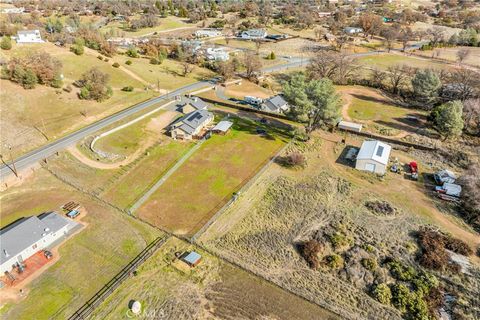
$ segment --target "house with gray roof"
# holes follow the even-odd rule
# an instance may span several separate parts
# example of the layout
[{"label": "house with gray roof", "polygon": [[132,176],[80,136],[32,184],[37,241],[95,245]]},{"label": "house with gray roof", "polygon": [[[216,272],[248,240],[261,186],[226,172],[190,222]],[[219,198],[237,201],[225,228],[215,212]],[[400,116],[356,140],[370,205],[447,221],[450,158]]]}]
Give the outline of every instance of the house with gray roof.
[{"label": "house with gray roof", "polygon": [[355,167],[357,170],[366,171],[382,175],[386,172],[389,161],[391,150],[391,146],[387,144],[377,140],[365,140],[362,145],[357,155],[356,160],[356,165]]},{"label": "house with gray roof", "polygon": [[198,97],[185,98],[187,97],[183,98],[180,104],[180,108],[179,108],[182,113],[187,114],[197,110],[207,110],[208,108],[208,103],[207,103],[200,98]]},{"label": "house with gray roof", "polygon": [[275,113],[282,113],[287,112],[290,108],[289,104],[285,100],[281,95],[276,95],[265,100],[262,105],[262,110]]},{"label": "house with gray roof", "polygon": [[266,38],[268,34],[267,33],[264,29],[249,29],[251,30],[246,30],[241,32],[239,35],[240,38],[245,39],[262,39]]},{"label": "house with gray roof", "polygon": [[210,112],[205,109],[203,110],[197,110],[190,113],[181,118],[175,122],[170,126],[170,133],[173,139],[190,140],[201,135],[202,130],[204,130],[208,125],[212,123],[214,119],[214,115]]},{"label": "house with gray roof", "polygon": [[14,265],[21,263],[36,253],[47,248],[57,241],[65,237],[70,230],[77,226],[77,223],[66,218],[54,212],[48,212],[37,216],[25,217],[15,222],[0,230],[0,274],[11,271]]}]

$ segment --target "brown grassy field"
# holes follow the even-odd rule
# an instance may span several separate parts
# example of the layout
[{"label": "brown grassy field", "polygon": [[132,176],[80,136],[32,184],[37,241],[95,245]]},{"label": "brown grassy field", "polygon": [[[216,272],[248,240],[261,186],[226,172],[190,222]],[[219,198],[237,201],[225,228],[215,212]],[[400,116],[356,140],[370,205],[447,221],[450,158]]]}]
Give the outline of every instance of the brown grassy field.
[{"label": "brown grassy field", "polygon": [[165,182],[138,211],[138,215],[149,222],[180,234],[191,234],[200,227],[225,203],[232,197],[233,193],[239,189],[276,151],[284,145],[287,140],[272,129],[267,129],[270,133],[269,137],[260,136],[254,132],[259,123],[249,120],[232,118],[236,123],[230,132],[223,136],[215,135],[204,143],[189,160]]},{"label": "brown grassy field", "polygon": [[175,239],[170,239],[162,248],[143,265],[139,268],[137,276],[128,280],[117,289],[94,313],[93,319],[127,319],[126,313],[129,301],[133,299],[140,301],[143,307],[143,316],[155,314],[157,318],[174,319],[265,319],[338,319],[331,313],[281,290],[247,273],[221,261],[216,258],[196,249],[202,256],[202,261],[196,268],[190,268],[180,261],[174,261],[174,252],[182,252],[193,248],[187,244]]},{"label": "brown grassy field", "polygon": [[[245,268],[261,274],[269,279],[322,305],[326,305],[350,319],[400,319],[401,315],[396,309],[380,304],[368,296],[370,285],[375,281],[386,282],[393,281],[384,266],[369,270],[361,264],[362,259],[374,259],[379,262],[388,257],[395,257],[410,265],[418,267],[415,261],[415,246],[412,231],[417,230],[421,225],[432,224],[467,242],[474,248],[478,246],[480,237],[445,209],[438,210],[443,203],[438,203],[429,196],[421,181],[415,183],[401,175],[389,174],[383,179],[356,170],[338,160],[345,146],[339,142],[341,137],[331,134],[322,133],[322,138],[314,138],[306,145],[298,145],[293,150],[299,150],[307,156],[307,167],[303,169],[288,169],[278,166],[271,166],[199,239],[207,248],[242,264]],[[312,238],[320,241],[322,248],[319,255],[320,265],[318,270],[311,269],[299,254],[298,245]],[[394,215],[386,216],[374,214],[365,207],[365,201],[379,199],[389,202],[397,210]],[[456,277],[450,277],[470,308],[475,304],[476,298],[468,298],[468,292],[477,284],[469,284]],[[392,158],[398,157],[403,163],[414,160],[419,161],[422,172],[432,169],[418,159],[407,153],[394,151]],[[325,260],[329,255],[338,255],[341,260],[339,267],[330,267]],[[358,146],[362,141],[347,137],[347,144]],[[478,284],[473,274],[468,280]]]}]

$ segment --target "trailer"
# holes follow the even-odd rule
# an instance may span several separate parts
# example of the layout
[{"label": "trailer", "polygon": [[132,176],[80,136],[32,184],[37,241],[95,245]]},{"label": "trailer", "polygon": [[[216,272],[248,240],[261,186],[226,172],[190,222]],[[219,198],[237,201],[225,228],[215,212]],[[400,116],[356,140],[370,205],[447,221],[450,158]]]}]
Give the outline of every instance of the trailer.
[{"label": "trailer", "polygon": [[448,196],[459,197],[460,197],[462,189],[463,188],[459,185],[451,183],[445,183],[441,186],[436,186],[434,190],[440,194],[444,194]]},{"label": "trailer", "polygon": [[244,99],[245,102],[252,105],[258,106],[262,104],[263,103],[263,99],[257,97],[249,96],[245,96]]}]

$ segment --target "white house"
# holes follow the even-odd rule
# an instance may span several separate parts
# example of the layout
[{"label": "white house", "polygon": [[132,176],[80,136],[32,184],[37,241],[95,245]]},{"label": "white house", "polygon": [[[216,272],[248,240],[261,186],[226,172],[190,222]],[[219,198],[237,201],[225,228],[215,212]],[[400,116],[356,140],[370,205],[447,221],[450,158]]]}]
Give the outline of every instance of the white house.
[{"label": "white house", "polygon": [[17,32],[16,41],[18,43],[42,43],[45,41],[42,38],[39,30],[22,30]]},{"label": "white house", "polygon": [[199,38],[210,37],[215,37],[220,36],[222,35],[222,31],[218,29],[212,28],[207,28],[203,29],[197,30],[195,32],[195,36]]},{"label": "white house", "polygon": [[345,27],[343,31],[345,32],[343,33],[351,34],[355,34],[362,33],[363,31],[363,29],[358,27]]},{"label": "white house", "polygon": [[3,274],[7,271],[11,271],[14,265],[21,263],[39,251],[47,248],[55,242],[66,236],[68,232],[78,224],[54,212],[43,213],[43,214],[22,219],[0,230],[0,273]]},{"label": "white house", "polygon": [[251,30],[246,30],[241,32],[239,36],[240,38],[247,39],[262,39],[267,37],[267,32],[263,29],[249,29]]},{"label": "white house", "polygon": [[225,61],[229,60],[230,57],[228,53],[222,48],[207,48],[205,52],[205,56],[207,60],[214,61]]},{"label": "white house", "polygon": [[391,151],[391,146],[380,141],[376,140],[365,140],[362,145],[358,153],[356,160],[356,164],[355,168],[359,170],[372,172],[378,174],[385,174],[389,160],[390,155]]},{"label": "white house", "polygon": [[13,14],[18,13],[16,14],[22,13],[26,10],[25,9],[24,7],[11,7],[9,8],[5,8],[1,9],[1,12],[4,13],[9,14]]}]

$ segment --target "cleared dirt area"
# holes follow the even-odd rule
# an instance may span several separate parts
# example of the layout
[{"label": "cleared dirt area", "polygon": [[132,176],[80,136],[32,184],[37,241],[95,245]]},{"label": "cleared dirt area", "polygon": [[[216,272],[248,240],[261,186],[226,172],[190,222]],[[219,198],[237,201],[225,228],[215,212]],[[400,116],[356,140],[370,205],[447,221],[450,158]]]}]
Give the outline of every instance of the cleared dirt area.
[{"label": "cleared dirt area", "polygon": [[[225,135],[215,135],[204,143],[185,163],[163,184],[137,212],[140,217],[153,224],[170,230],[179,234],[192,234],[198,229],[225,203],[232,197],[234,193],[245,183],[286,143],[286,139],[280,135],[277,129],[269,128],[250,120],[230,117],[235,123],[231,130]],[[269,133],[266,135],[256,133],[256,127],[262,127]]]},{"label": "cleared dirt area", "polygon": [[260,98],[267,98],[275,94],[270,90],[261,87],[251,82],[246,80],[242,80],[241,84],[234,84],[230,85],[225,88],[225,94],[230,97],[243,100],[245,96],[252,96]]},{"label": "cleared dirt area", "polygon": [[[269,284],[256,277],[223,262],[176,239],[170,239],[162,248],[143,265],[139,268],[137,276],[128,280],[117,289],[94,313],[93,319],[126,319],[129,301],[134,298],[142,303],[144,317],[155,314],[158,319],[283,319],[337,319],[337,317],[313,304],[307,302]],[[173,253],[194,249],[202,255],[202,262],[196,268],[189,268],[184,262],[176,260]]]},{"label": "cleared dirt area", "polygon": [[34,314],[36,319],[66,318],[97,291],[126,264],[160,233],[160,232],[110,208],[96,202],[59,181],[43,169],[39,169],[28,182],[20,186],[11,188],[2,193],[0,200],[2,204],[0,214],[2,226],[25,216],[37,215],[45,211],[58,210],[60,213],[59,207],[69,201],[79,202],[88,212],[82,219],[88,226],[78,233],[64,242],[56,253],[60,258],[26,287],[23,295],[18,296],[22,303],[8,303],[0,309],[0,317],[6,319],[31,319]]}]

